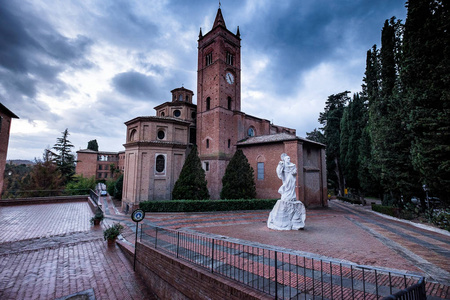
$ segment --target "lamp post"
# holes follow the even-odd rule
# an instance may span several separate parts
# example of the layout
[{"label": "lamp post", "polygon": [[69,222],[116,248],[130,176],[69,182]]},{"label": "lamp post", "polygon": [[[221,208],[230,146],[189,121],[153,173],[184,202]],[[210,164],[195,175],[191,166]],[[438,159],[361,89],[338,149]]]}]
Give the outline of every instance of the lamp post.
[{"label": "lamp post", "polygon": [[425,185],[422,186],[424,191],[425,191],[426,195],[427,208],[429,208],[429,200],[428,193],[429,189],[428,189],[427,185],[423,184]]}]

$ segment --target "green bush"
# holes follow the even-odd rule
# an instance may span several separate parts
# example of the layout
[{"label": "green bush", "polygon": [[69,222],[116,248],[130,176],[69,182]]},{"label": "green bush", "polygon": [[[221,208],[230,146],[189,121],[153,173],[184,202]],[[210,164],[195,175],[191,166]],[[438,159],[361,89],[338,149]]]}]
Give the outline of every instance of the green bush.
[{"label": "green bush", "polygon": [[362,201],[361,201],[357,199],[353,199],[345,197],[338,196],[337,199],[338,199],[342,201],[348,202],[352,204],[357,204],[362,205]]},{"label": "green bush", "polygon": [[395,217],[399,217],[399,208],[390,206],[385,206],[376,204],[372,204],[372,210],[377,212]]},{"label": "green bush", "polygon": [[82,175],[76,175],[74,176],[73,176],[71,181],[67,184],[65,190],[68,195],[80,195],[89,194],[90,189],[94,190],[96,185],[95,178],[94,176],[90,177],[87,177],[87,178]]},{"label": "green bush", "polygon": [[194,212],[217,211],[251,210],[255,210],[272,209],[277,200],[275,199],[239,199],[235,200],[179,200],[157,201],[145,201],[140,203],[139,207],[146,212]]}]

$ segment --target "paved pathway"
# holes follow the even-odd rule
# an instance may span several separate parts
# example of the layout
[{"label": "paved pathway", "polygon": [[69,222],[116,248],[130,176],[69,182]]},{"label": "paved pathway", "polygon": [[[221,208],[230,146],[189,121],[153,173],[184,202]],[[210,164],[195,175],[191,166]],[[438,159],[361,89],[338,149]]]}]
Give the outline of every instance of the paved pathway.
[{"label": "paved pathway", "polygon": [[[197,233],[227,241],[243,242],[249,245],[261,245],[273,249],[280,249],[288,252],[312,255],[348,262],[423,275],[428,279],[427,289],[433,300],[450,298],[450,264],[450,235],[415,227],[408,223],[384,218],[363,208],[332,200],[329,209],[308,210],[305,230],[284,232],[269,230],[266,225],[268,211],[197,213],[148,213],[143,223],[177,230],[187,233]],[[50,204],[9,207],[0,207],[0,299],[53,299],[92,288],[98,299],[152,299],[152,295],[135,275],[129,262],[117,247],[108,248],[102,238],[102,229],[93,227],[88,223],[92,213],[86,202]],[[135,227],[129,216],[120,213],[108,198],[101,198],[107,219],[104,225],[117,221],[127,225],[123,236],[130,244],[134,243]],[[272,259],[268,265],[263,261],[262,268],[271,267]],[[201,248],[208,245],[196,245]],[[195,260],[200,257],[197,252]]]},{"label": "paved pathway", "polygon": [[[330,209],[308,210],[305,231],[276,231],[268,229],[266,225],[268,211],[200,213],[148,213],[144,223],[187,232],[197,232],[204,233],[212,237],[223,238],[230,241],[241,241],[251,245],[259,245],[293,251],[297,253],[329,258],[344,262],[352,262],[357,264],[378,267],[389,270],[424,275],[427,279],[427,292],[435,298],[450,298],[450,234],[419,228],[408,223],[382,217],[360,206],[355,206],[337,201],[330,201]],[[126,217],[119,216],[111,213],[110,218],[127,221]],[[130,229],[128,239],[133,242],[134,236]]]},{"label": "paved pathway", "polygon": [[108,247],[103,239],[101,226],[97,228],[90,225],[89,220],[93,215],[90,208],[86,202],[76,202],[74,203],[47,204],[5,207],[0,207],[0,275],[0,299],[54,299],[92,289],[97,299],[155,299],[152,293],[148,291],[139,277],[135,275],[130,264],[118,247]]}]

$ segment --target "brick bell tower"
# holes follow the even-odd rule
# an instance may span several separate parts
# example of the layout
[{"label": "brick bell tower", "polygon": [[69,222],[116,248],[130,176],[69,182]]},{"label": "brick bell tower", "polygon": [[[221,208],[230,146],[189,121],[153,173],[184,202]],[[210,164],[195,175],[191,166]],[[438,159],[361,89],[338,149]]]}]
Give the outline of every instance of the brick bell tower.
[{"label": "brick bell tower", "polygon": [[241,109],[241,94],[240,33],[238,27],[236,35],[227,29],[220,7],[219,8],[211,31],[204,35],[200,29],[198,44],[197,115],[197,144],[200,158],[205,172],[211,199],[219,199],[222,186],[222,178],[229,161],[236,150],[238,135],[237,120],[235,116],[239,114]]}]

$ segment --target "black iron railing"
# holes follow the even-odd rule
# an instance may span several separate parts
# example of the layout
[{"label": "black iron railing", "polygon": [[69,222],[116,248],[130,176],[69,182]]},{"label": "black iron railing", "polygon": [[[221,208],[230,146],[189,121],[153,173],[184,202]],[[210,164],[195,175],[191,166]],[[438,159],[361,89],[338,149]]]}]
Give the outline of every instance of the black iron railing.
[{"label": "black iron railing", "polygon": [[383,298],[383,300],[399,299],[400,300],[418,300],[427,299],[426,294],[425,284],[425,280],[422,278],[419,282],[396,293],[387,297]]},{"label": "black iron railing", "polygon": [[96,192],[91,189],[90,189],[89,193],[90,197],[95,203],[98,207],[98,202],[99,196]]},{"label": "black iron railing", "polygon": [[420,276],[410,275],[370,267],[299,255],[285,251],[280,251],[248,244],[231,242],[224,239],[217,239],[206,236],[151,226],[142,224],[141,243],[164,251],[216,273],[239,282],[280,299],[379,299],[397,293],[421,283],[424,279]]}]

